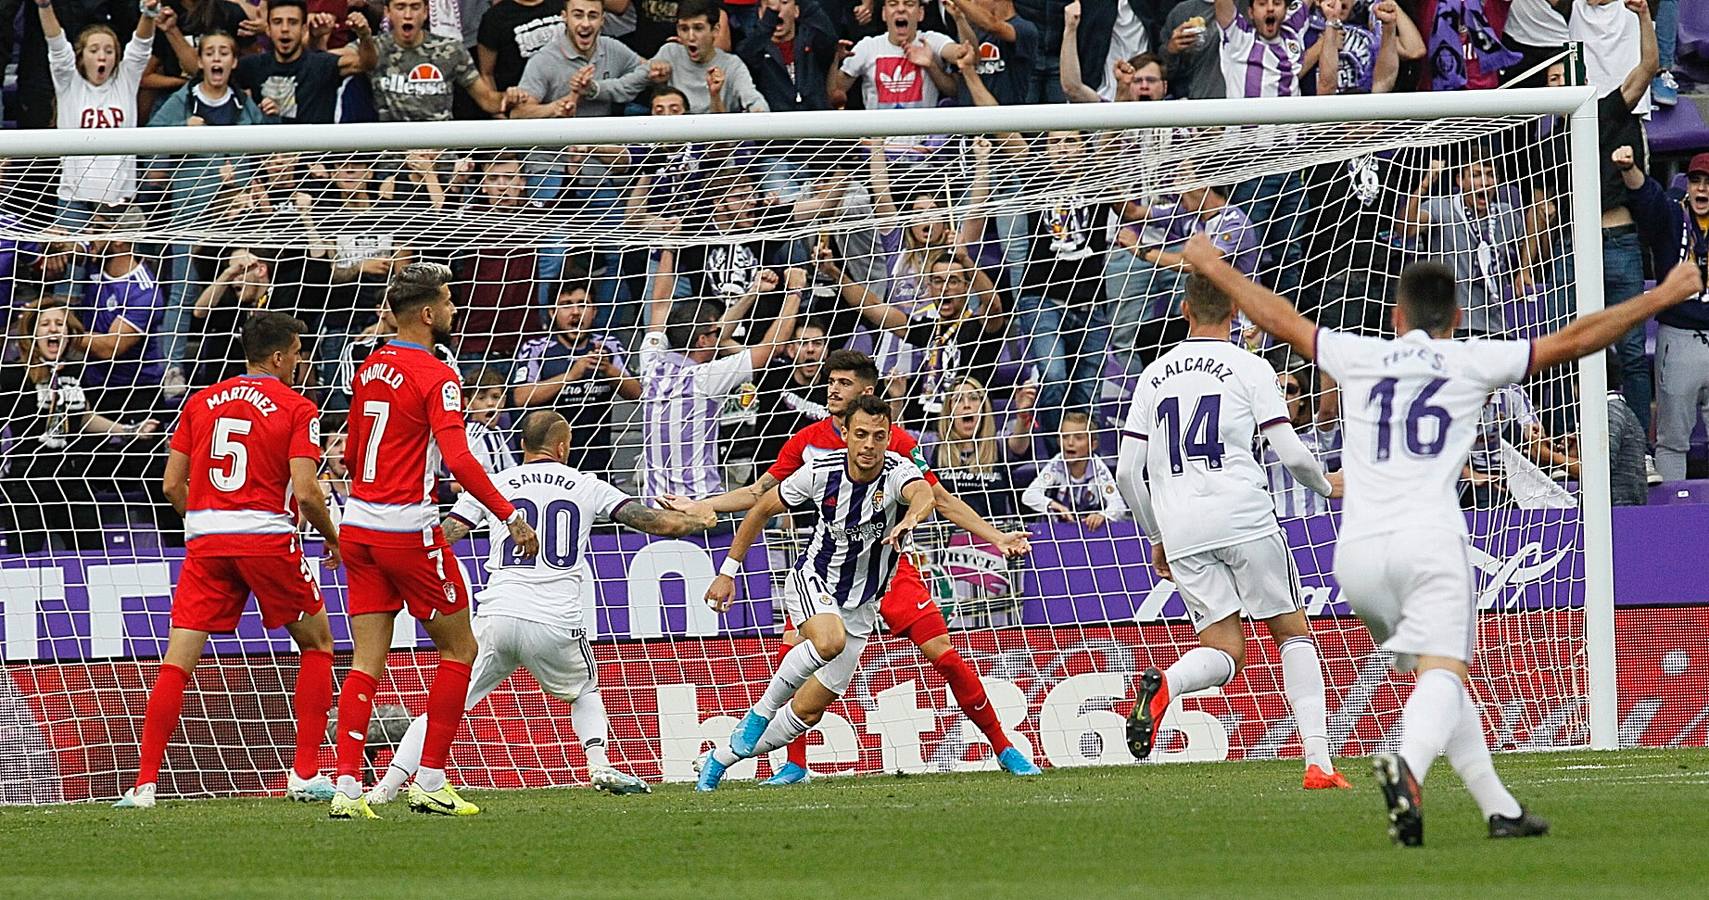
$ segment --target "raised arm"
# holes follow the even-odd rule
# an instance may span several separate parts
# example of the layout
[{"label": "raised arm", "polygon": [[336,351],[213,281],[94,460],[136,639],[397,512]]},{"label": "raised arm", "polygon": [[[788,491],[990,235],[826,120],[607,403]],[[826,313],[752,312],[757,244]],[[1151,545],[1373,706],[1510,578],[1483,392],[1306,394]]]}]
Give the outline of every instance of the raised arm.
[{"label": "raised arm", "polygon": [[886,144],[883,138],[869,139],[869,175],[875,214],[881,217],[894,215],[897,211],[890,183]]},{"label": "raised arm", "polygon": [[1059,55],[1059,81],[1066,97],[1071,102],[1095,103],[1100,100],[1097,92],[1088,87],[1083,80],[1077,43],[1077,31],[1082,12],[1079,0],[1075,0],[1064,7],[1064,26]]},{"label": "raised arm", "polygon": [[778,486],[780,481],[768,472],[762,474],[753,484],[699,501],[675,495],[666,495],[660,498],[661,504],[667,508],[681,511],[693,508],[691,504],[701,502],[715,512],[724,513],[745,511],[751,509],[761,497]]},{"label": "raised arm", "polygon": [[336,52],[340,74],[346,76],[372,72],[378,66],[378,49],[373,37],[370,23],[366,17],[359,12],[351,11],[345,22],[356,33],[357,41],[340,48]]},{"label": "raised arm", "polygon": [[1236,305],[1257,327],[1292,346],[1306,359],[1314,361],[1316,326],[1300,314],[1286,299],[1244,276],[1224,259],[1221,251],[1201,232],[1189,240],[1182,255],[1197,277],[1205,278],[1233,300]]},{"label": "raised arm", "polygon": [[1006,558],[1024,555],[1030,552],[1029,535],[1027,531],[1003,532],[987,521],[966,502],[949,491],[940,483],[931,485],[936,511],[941,513],[945,519],[978,538],[994,545]]},{"label": "raised arm", "polygon": [[1673,268],[1657,287],[1634,298],[1580,318],[1563,328],[1535,340],[1532,345],[1532,359],[1528,375],[1577,359],[1606,348],[1632,329],[1658,313],[1684,301],[1701,295],[1705,291],[1702,276],[1694,262],[1683,262]]},{"label": "raised arm", "polygon": [[1405,237],[1415,237],[1423,227],[1431,223],[1430,215],[1422,209],[1424,201],[1445,169],[1445,163],[1438,159],[1431,159],[1426,173],[1421,179],[1416,189],[1408,198],[1407,202],[1400,214],[1401,230]]},{"label": "raised arm", "polygon": [[768,364],[780,346],[792,338],[801,304],[802,292],[806,285],[806,270],[791,266],[785,273],[783,304],[776,319],[770,324],[761,341],[748,349],[754,370],[761,369]]},{"label": "raised arm", "polygon": [[1621,85],[1622,98],[1628,110],[1635,108],[1648,90],[1659,69],[1659,55],[1655,24],[1646,0],[1626,0],[1625,6],[1639,17],[1640,29],[1640,61],[1627,75]]}]

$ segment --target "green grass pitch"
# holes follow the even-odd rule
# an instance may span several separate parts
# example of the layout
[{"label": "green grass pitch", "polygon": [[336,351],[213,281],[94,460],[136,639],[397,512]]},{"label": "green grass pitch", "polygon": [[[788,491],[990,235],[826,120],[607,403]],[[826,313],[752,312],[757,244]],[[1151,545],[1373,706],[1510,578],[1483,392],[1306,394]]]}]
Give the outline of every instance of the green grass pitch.
[{"label": "green grass pitch", "polygon": [[1356,790],[1304,793],[1297,761],[1117,767],[1052,771],[1031,780],[993,773],[950,776],[831,778],[784,790],[733,782],[709,797],[674,784],[647,796],[615,798],[583,789],[469,793],[486,811],[473,819],[451,820],[410,813],[401,803],[381,808],[385,821],[329,822],[323,808],[276,800],[165,801],[153,811],[119,811],[96,805],[0,809],[0,896],[83,896],[502,897],[690,897],[702,900],[789,897],[959,897],[1270,896],[1413,897],[1703,896],[1709,873],[1709,751],[1630,751],[1504,755],[1496,763],[1519,798],[1552,820],[1554,834],[1537,840],[1491,841],[1445,760],[1432,770],[1426,794],[1426,848],[1397,849],[1386,836],[1379,796],[1364,759],[1343,761]]}]

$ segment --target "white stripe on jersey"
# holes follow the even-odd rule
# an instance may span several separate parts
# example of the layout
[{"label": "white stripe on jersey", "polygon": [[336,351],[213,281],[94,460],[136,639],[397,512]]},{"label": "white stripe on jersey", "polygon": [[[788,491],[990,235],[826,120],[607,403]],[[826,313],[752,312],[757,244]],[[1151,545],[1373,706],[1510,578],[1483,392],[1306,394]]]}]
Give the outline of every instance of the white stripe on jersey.
[{"label": "white stripe on jersey", "polygon": [[200,509],[188,511],[184,516],[185,536],[187,541],[211,534],[290,534],[297,531],[291,516],[282,513],[259,510],[230,510]]},{"label": "white stripe on jersey", "polygon": [[386,504],[350,497],[346,503],[343,523],[375,531],[395,533],[413,533],[431,529],[437,522],[435,506],[429,502],[402,504]]},{"label": "white stripe on jersey", "polygon": [[1190,337],[1146,367],[1139,378],[1125,430],[1147,441],[1146,478],[1164,545],[1171,560],[1268,536],[1279,529],[1265,474],[1253,450],[1259,429],[1274,422],[1288,420],[1286,405],[1272,369],[1263,359],[1225,340]]},{"label": "white stripe on jersey", "polygon": [[813,575],[845,609],[878,600],[887,590],[900,557],[895,549],[882,543],[903,515],[903,488],[922,477],[919,467],[898,453],[886,452],[881,474],[873,482],[861,483],[848,476],[848,450],[830,451],[786,478],[779,487],[780,496],[790,508],[816,507],[820,515],[809,544],[795,563],[796,576]]},{"label": "white stripe on jersey", "polygon": [[537,461],[511,466],[493,476],[494,486],[517,508],[536,531],[541,547],[534,559],[524,559],[511,542],[506,523],[490,516],[485,508],[469,494],[464,493],[450,513],[474,527],[486,520],[489,526],[489,552],[485,567],[490,576],[485,587],[475,594],[478,615],[499,614],[538,623],[582,629],[593,586],[593,575],[587,557],[592,527],[596,520],[608,520],[617,508],[633,498],[599,478],[553,461]]}]

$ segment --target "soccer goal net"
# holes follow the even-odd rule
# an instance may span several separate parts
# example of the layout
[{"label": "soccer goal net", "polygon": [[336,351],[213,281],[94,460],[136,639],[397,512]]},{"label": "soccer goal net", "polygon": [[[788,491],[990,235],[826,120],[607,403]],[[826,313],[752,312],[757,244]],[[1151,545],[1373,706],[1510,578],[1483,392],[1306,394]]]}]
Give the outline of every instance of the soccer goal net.
[{"label": "soccer goal net", "polygon": [[[456,330],[437,351],[462,373],[472,446],[493,471],[520,460],[518,424],[530,410],[555,409],[573,424],[572,464],[646,499],[723,492],[763,476],[790,435],[828,416],[827,357],[839,349],[869,354],[882,374],[877,388],[945,485],[998,527],[1031,531],[1032,555],[1012,561],[946,523],[921,536],[914,556],[960,655],[976,668],[1009,741],[1045,767],[1132,764],[1121,728],[1137,672],[1170,663],[1196,642],[1179,596],[1157,574],[1111,479],[1117,440],[1139,369],[1184,337],[1182,243],[1197,232],[1323,325],[1375,334],[1388,330],[1397,272],[1413,259],[1441,259],[1459,275],[1468,332],[1534,336],[1599,303],[1594,266],[1572,250],[1598,177],[1576,90],[1462,95],[416,126],[156,129],[26,135],[0,148],[0,281],[10,310],[0,395],[5,428],[0,499],[0,803],[115,798],[133,777],[148,690],[166,645],[184,526],[160,491],[167,436],[190,393],[244,370],[236,333],[255,309],[290,311],[308,326],[297,386],[321,407],[324,496],[336,515],[350,491],[344,437],[353,369],[392,336],[386,279],[408,261],[441,261],[455,271]],[[1605,397],[1600,364],[1547,372],[1495,393],[1461,482],[1481,612],[1473,691],[1499,748],[1558,748],[1608,742],[1610,657]],[[690,539],[654,539],[601,525],[581,554],[594,576],[585,601],[615,764],[651,781],[688,780],[695,755],[728,732],[770,676],[784,626],[780,587],[811,522],[782,516],[748,557],[738,605],[720,616],[701,603],[733,524]],[[250,609],[198,668],[159,780],[163,797],[278,793],[291,757],[296,649]],[[852,687],[809,738],[815,774],[962,771],[996,767],[987,741],[914,641],[888,634],[869,647]],[[1384,748],[1408,689],[1351,614],[1331,575],[1338,512],[1264,458],[1327,674],[1331,751],[1354,756]],[[568,709],[519,671],[472,711],[452,750],[452,779],[477,787],[574,785],[588,777]],[[1275,646],[1249,630],[1247,670],[1225,689],[1179,699],[1168,714],[1156,761],[1297,757]],[[1237,321],[1230,337],[1272,364],[1297,430],[1332,472],[1340,465],[1342,396],[1320,371]],[[368,747],[376,772],[424,698],[436,655],[416,622],[401,616]],[[342,572],[319,572],[344,676],[349,648]],[[708,367],[688,395],[652,375],[660,360]],[[457,548],[473,587],[486,583],[480,534]],[[784,755],[735,767],[736,778],[770,775]],[[459,489],[446,475],[435,490],[447,509]]]}]

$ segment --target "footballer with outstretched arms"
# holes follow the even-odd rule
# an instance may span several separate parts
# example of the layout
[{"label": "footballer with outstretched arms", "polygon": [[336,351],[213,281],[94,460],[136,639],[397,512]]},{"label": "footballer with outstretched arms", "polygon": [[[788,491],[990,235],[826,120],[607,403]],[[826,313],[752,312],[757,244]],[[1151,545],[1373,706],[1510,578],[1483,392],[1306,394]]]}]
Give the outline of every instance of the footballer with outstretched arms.
[{"label": "footballer with outstretched arms", "polygon": [[823,454],[768,490],[753,504],[734,535],[728,555],[705,595],[706,602],[721,614],[731,607],[742,560],[771,518],[787,509],[816,509],[820,514],[809,543],[786,578],[782,593],[785,610],[804,638],[784,656],[763,693],[725,743],[701,757],[696,791],[715,791],[729,765],[789,744],[806,733],[851,683],[861,654],[879,618],[880,596],[885,593],[906,549],[908,534],[934,512],[934,492],[915,462],[891,450],[892,414],[887,404],[870,394],[855,397],[845,414],[846,447]]},{"label": "footballer with outstretched arms", "polygon": [[1435,758],[1444,753],[1479,807],[1492,838],[1546,835],[1549,824],[1519,804],[1494,771],[1480,715],[1465,686],[1477,634],[1477,603],[1468,556],[1469,536],[1455,487],[1477,433],[1481,413],[1493,390],[1606,348],[1646,319],[1702,292],[1704,280],[1695,265],[1679,265],[1653,290],[1586,316],[1535,340],[1451,339],[1462,317],[1454,271],[1436,262],[1415,262],[1401,271],[1393,317],[1396,338],[1364,337],[1315,326],[1280,297],[1228,266],[1208,240],[1195,235],[1183,253],[1196,272],[1230,295],[1252,323],[1292,347],[1338,381],[1343,395],[1345,502],[1335,557],[1335,577],[1376,643],[1393,654],[1396,667],[1418,672],[1402,713],[1399,752],[1378,754],[1372,763],[1386,801],[1390,835],[1398,844],[1423,844],[1422,783]]},{"label": "footballer with outstretched arms", "polygon": [[[607,752],[608,718],[599,689],[598,671],[589,637],[594,576],[586,556],[594,523],[609,520],[641,533],[675,538],[711,528],[717,516],[702,503],[686,512],[651,508],[601,479],[566,465],[572,446],[571,426],[557,411],[532,412],[521,424],[523,462],[495,474],[493,483],[537,531],[541,551],[531,559],[522,558],[503,523],[465,493],[440,525],[448,542],[455,544],[485,522],[489,526],[488,582],[474,597],[479,602],[473,628],[480,645],[463,708],[470,711],[518,668],[526,668],[544,692],[570,705],[572,727],[585,752],[591,785],[614,794],[646,793],[651,790],[643,780],[612,765]],[[427,729],[426,715],[414,719],[392,758],[385,777],[367,796],[369,804],[389,802],[418,768]]]},{"label": "footballer with outstretched arms", "polygon": [[444,760],[462,718],[477,646],[470,623],[468,586],[441,528],[432,495],[440,460],[469,495],[506,524],[519,558],[532,559],[539,547],[534,528],[497,489],[469,449],[462,410],[462,387],[458,374],[431,352],[431,346],[451,343],[456,308],[449,291],[452,270],[435,263],[411,263],[391,278],[386,298],[397,324],[397,337],[367,356],[354,374],[345,457],[351,469],[351,487],[340,531],[348,579],[348,610],[355,654],[339,698],[337,742],[338,780],[329,815],[342,819],[378,819],[361,791],[365,743],[375,695],[391,644],[395,615],[405,609],[421,623],[441,655],[428,694],[426,731],[419,769],[409,791],[409,806],[414,811],[445,815],[474,815],[479,807],[462,799],[444,777]]},{"label": "footballer with outstretched arms", "polygon": [[1153,564],[1160,575],[1173,581],[1184,601],[1200,641],[1165,670],[1146,668],[1128,724],[1130,749],[1138,760],[1150,755],[1160,722],[1173,697],[1227,684],[1243,669],[1246,638],[1241,613],[1263,623],[1279,650],[1284,690],[1302,741],[1305,789],[1349,788],[1351,784],[1335,769],[1329,753],[1325,686],[1320,656],[1304,612],[1296,571],[1254,445],[1261,434],[1293,475],[1324,498],[1339,494],[1293,429],[1273,371],[1264,359],[1229,341],[1234,310],[1229,297],[1203,278],[1188,277],[1184,306],[1189,336],[1143,369],[1121,438],[1116,483],[1150,541]]},{"label": "footballer with outstretched arms", "polygon": [[318,759],[333,695],[332,633],[313,571],[302,554],[297,525],[299,511],[325,540],[323,564],[330,569],[339,565],[339,537],[316,481],[321,449],[317,407],[290,386],[301,359],[303,323],[287,315],[260,311],[246,320],[241,330],[248,371],[191,395],[170,440],[163,490],[185,522],[186,554],[173,600],[169,644],[147,702],[137,781],[115,805],[123,809],[155,806],[156,783],[167,743],[178,724],[186,688],[210,634],[235,632],[249,596],[254,593],[266,628],[284,627],[301,650],[293,704],[297,727],[295,754],[285,792],[291,800],[323,802],[332,798],[333,784],[319,772]]},{"label": "footballer with outstretched arms", "polygon": [[[979,675],[950,643],[947,624],[913,563],[904,554],[880,603],[880,615],[890,633],[910,639],[948,684],[963,712],[982,730],[1001,766],[1014,775],[1039,774],[1036,764],[1012,744],[988,698]],[[826,405],[831,416],[798,432],[787,441],[776,462],[751,485],[705,500],[717,513],[750,510],[756,501],[796,471],[846,446],[844,419],[857,397],[873,395],[880,377],[872,359],[854,350],[837,350],[828,355],[823,365],[827,379]],[[1027,532],[1002,532],[942,486],[926,464],[914,437],[892,423],[888,450],[910,459],[932,489],[937,511],[952,523],[996,547],[1006,558],[1029,553]],[[806,736],[790,744],[788,762],[765,784],[785,785],[807,780]],[[794,629],[786,630],[779,652],[779,663],[801,639]],[[681,508],[688,499],[669,495],[661,500],[668,508]]]}]

